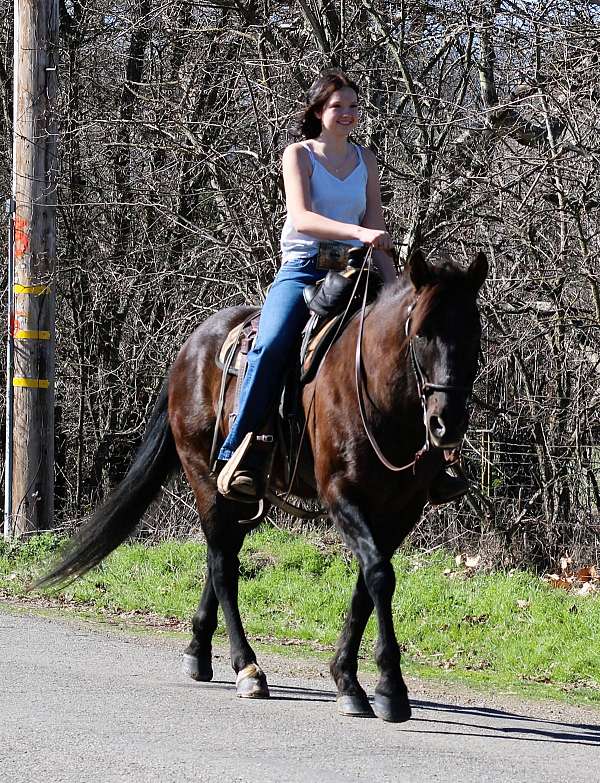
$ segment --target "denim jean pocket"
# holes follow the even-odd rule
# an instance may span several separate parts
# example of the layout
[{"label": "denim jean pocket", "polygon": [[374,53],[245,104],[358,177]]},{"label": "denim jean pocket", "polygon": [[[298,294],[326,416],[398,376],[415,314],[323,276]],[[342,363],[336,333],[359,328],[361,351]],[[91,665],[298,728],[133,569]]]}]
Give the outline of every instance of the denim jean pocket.
[{"label": "denim jean pocket", "polygon": [[292,270],[308,270],[314,268],[316,256],[312,256],[307,258],[293,258],[285,261],[282,267],[283,269]]}]

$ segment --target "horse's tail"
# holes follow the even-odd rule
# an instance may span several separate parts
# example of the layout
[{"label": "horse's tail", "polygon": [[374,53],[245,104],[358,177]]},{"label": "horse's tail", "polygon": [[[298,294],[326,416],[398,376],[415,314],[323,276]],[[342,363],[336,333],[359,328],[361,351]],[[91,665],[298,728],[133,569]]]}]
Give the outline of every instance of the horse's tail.
[{"label": "horse's tail", "polygon": [[33,588],[55,587],[73,580],[89,571],[121,544],[136,527],[150,504],[167,478],[180,464],[168,417],[168,386],[165,381],[149,421],[143,441],[125,477],[67,546],[57,563],[45,574],[33,584]]}]

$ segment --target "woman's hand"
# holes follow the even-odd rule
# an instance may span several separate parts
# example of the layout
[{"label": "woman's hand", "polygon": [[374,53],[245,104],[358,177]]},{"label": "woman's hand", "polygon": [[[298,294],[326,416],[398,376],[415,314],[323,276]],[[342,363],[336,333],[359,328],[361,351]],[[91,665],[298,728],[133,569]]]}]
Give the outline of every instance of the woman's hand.
[{"label": "woman's hand", "polygon": [[389,233],[384,230],[361,227],[358,233],[358,240],[367,245],[369,245],[376,249],[389,252],[393,249],[393,242]]}]

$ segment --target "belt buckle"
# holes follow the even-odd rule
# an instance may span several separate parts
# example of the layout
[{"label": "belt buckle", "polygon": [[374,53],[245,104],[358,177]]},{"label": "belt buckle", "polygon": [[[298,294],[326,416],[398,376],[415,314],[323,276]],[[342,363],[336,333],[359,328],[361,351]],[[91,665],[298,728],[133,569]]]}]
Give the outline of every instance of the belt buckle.
[{"label": "belt buckle", "polygon": [[316,269],[320,271],[326,271],[330,270],[343,271],[348,264],[349,250],[348,246],[339,242],[331,241],[329,242],[320,242],[318,255],[316,263]]}]

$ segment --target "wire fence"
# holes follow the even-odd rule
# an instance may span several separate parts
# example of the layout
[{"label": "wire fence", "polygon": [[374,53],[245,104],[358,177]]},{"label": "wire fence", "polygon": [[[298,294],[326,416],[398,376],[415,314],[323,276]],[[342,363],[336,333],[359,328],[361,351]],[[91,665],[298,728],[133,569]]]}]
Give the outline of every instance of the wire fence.
[{"label": "wire fence", "polygon": [[445,545],[459,550],[469,548],[481,550],[495,564],[548,567],[567,552],[582,562],[598,562],[600,555],[600,449],[596,446],[565,444],[554,444],[542,455],[535,443],[497,438],[488,428],[468,432],[462,454],[465,470],[471,481],[472,491],[471,499],[436,510],[428,509],[412,540],[419,546],[430,547]]}]

